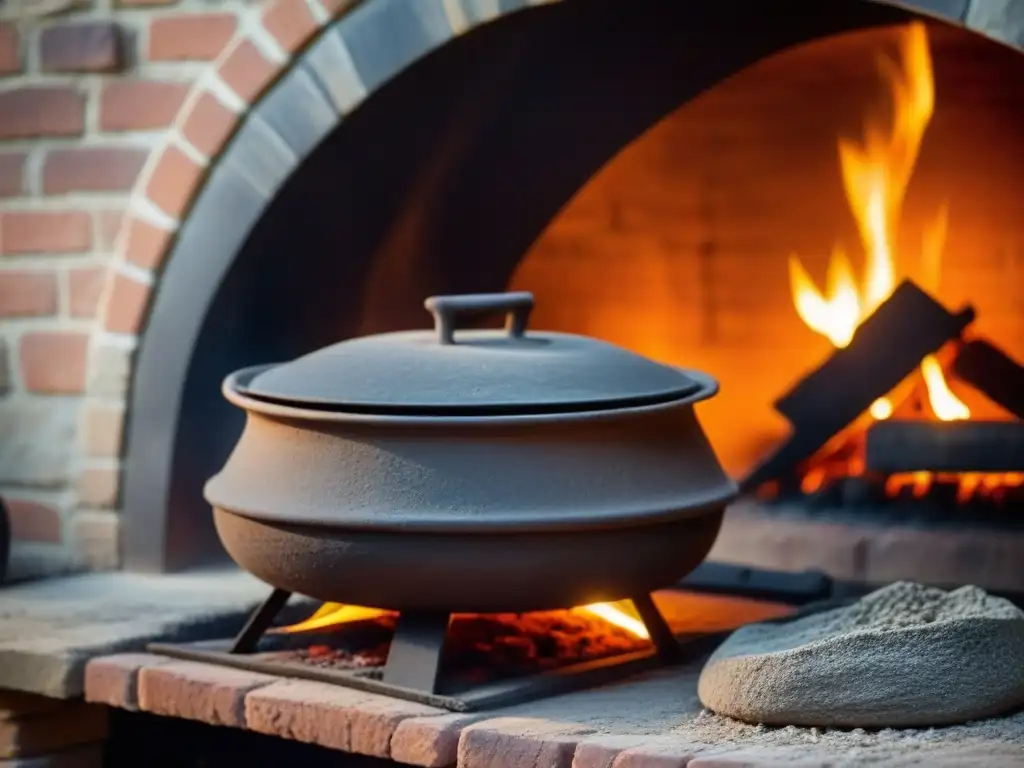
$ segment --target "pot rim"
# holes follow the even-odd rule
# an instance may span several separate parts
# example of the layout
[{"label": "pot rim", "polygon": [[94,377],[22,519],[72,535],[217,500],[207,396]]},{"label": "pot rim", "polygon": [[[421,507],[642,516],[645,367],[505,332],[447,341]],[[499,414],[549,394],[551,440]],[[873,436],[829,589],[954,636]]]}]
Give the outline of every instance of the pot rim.
[{"label": "pot rim", "polygon": [[239,369],[226,376],[221,385],[222,395],[234,405],[248,412],[295,421],[389,425],[455,426],[459,427],[540,424],[556,422],[599,421],[672,409],[697,403],[712,398],[719,390],[719,382],[713,377],[700,371],[678,367],[679,371],[698,384],[699,388],[683,396],[650,403],[607,408],[525,413],[508,413],[455,415],[442,413],[436,415],[422,414],[355,412],[340,409],[305,407],[294,404],[287,404],[244,393],[240,389],[256,376],[278,364],[263,364]]},{"label": "pot rim", "polygon": [[721,512],[738,494],[738,486],[729,478],[723,475],[723,482],[716,489],[706,492],[695,498],[691,493],[677,503],[661,504],[655,509],[637,507],[616,509],[614,513],[600,512],[580,513],[577,508],[574,514],[545,514],[544,518],[460,521],[440,518],[429,519],[401,516],[390,519],[376,516],[372,513],[363,520],[351,518],[337,522],[320,519],[282,518],[276,514],[250,510],[239,510],[209,499],[212,506],[221,511],[273,526],[303,526],[331,531],[349,531],[392,533],[419,533],[445,535],[474,535],[549,533],[569,533],[642,527],[683,520]]}]

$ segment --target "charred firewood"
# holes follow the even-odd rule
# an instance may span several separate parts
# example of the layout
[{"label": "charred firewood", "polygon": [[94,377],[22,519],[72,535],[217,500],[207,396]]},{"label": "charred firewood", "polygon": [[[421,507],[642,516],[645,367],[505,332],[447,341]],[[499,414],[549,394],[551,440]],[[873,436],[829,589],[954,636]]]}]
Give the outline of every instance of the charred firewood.
[{"label": "charred firewood", "polygon": [[741,482],[743,490],[753,490],[766,481],[788,474],[867,410],[874,401],[892,390],[921,363],[922,359],[962,333],[975,317],[972,306],[952,313],[911,282],[904,280],[893,293],[858,329],[848,347],[837,350],[819,367],[807,375],[775,403],[776,410],[787,418],[793,428],[788,439]]},{"label": "charred firewood", "polygon": [[980,391],[995,403],[1019,418],[1024,420],[1024,367],[991,344],[983,340],[972,340],[962,346],[952,364],[952,371],[962,380]]},{"label": "charred firewood", "polygon": [[952,422],[887,420],[873,424],[867,431],[865,457],[867,471],[888,474],[924,471],[939,473],[984,472],[991,473],[1024,471],[1024,421],[956,421]]}]

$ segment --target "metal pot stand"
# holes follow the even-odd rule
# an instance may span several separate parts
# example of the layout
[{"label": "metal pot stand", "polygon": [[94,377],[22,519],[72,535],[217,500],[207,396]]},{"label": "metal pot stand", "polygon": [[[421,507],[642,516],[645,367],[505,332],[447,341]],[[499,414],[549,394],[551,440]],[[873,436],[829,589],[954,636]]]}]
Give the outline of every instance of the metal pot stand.
[{"label": "metal pot stand", "polygon": [[650,636],[652,648],[610,656],[532,675],[458,688],[441,674],[441,664],[451,613],[400,613],[384,666],[345,670],[321,669],[298,662],[262,659],[257,646],[293,593],[275,588],[265,602],[255,610],[235,639],[181,643],[150,643],[149,652],[187,660],[215,664],[287,678],[299,678],[333,684],[434,706],[456,712],[468,712],[500,707],[614,682],[630,676],[693,659],[715,646],[722,635],[675,635],[648,594],[631,599]]}]

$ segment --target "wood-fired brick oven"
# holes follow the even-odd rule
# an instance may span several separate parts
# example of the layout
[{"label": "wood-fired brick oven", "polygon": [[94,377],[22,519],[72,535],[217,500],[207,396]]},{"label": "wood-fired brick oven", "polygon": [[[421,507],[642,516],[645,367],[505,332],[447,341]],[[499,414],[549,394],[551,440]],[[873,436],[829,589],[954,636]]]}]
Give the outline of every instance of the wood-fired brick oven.
[{"label": "wood-fired brick oven", "polygon": [[[865,0],[783,0],[784,10],[755,0],[718,4],[584,1],[492,4],[364,0],[278,44],[274,67],[248,90],[224,68],[216,85],[196,84],[176,123],[186,128],[157,153],[138,185],[105,296],[124,299],[127,281],[144,282],[134,324],[114,303],[90,347],[89,365],[98,373],[112,371],[111,350],[131,349],[129,392],[87,394],[86,405],[124,405],[125,421],[109,427],[117,456],[102,459],[120,483],[101,504],[119,511],[106,517],[129,569],[179,569],[221,557],[200,490],[235,441],[240,423],[218,394],[222,375],[257,360],[286,359],[346,336],[415,326],[423,294],[529,288],[545,307],[570,307],[536,318],[544,326],[602,337],[659,359],[707,369],[723,380],[722,400],[700,414],[725,465],[740,477],[777,444],[787,425],[772,409],[773,400],[830,353],[828,342],[808,331],[795,314],[786,283],[786,257],[796,251],[817,275],[835,239],[857,243],[836,167],[836,136],[858,133],[866,107],[886,100],[874,62],[911,19],[926,19],[935,66],[936,108],[903,211],[911,223],[945,201],[950,214],[940,301],[947,307],[975,306],[977,327],[1011,357],[1022,357],[1021,241],[1013,201],[1024,157],[1017,138],[1022,117],[1019,53],[996,40],[1015,43],[1011,2],[926,1],[912,8]],[[225,87],[236,95],[234,123],[216,129],[191,118]],[[202,173],[178,161],[203,156]],[[81,469],[94,475],[101,465],[88,458]]]}]

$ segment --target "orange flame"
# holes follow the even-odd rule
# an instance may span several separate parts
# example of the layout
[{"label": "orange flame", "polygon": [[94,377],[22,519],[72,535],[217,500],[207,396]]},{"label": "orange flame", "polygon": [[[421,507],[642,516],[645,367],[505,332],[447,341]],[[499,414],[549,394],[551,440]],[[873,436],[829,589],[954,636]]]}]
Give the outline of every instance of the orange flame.
[{"label": "orange flame", "polygon": [[[393,616],[396,612],[380,609],[336,603],[325,603],[306,620],[288,626],[275,628],[271,632],[283,634],[293,634],[316,631],[360,621],[366,621],[385,616]],[[621,601],[614,603],[597,603],[573,609],[589,613],[628,632],[638,638],[649,639],[649,633],[641,620],[633,615],[632,604],[628,601]]]},{"label": "orange flame", "polygon": [[[858,326],[894,291],[897,281],[896,239],[903,203],[925,132],[934,110],[934,80],[926,28],[922,22],[913,22],[902,31],[899,62],[883,55],[879,60],[880,70],[890,85],[894,106],[890,125],[876,119],[867,121],[862,142],[841,138],[837,144],[844,192],[856,223],[865,257],[864,276],[859,286],[845,250],[835,246],[828,267],[825,292],[820,291],[796,254],[789,257],[790,288],[798,315],[809,328],[829,339],[837,349],[849,345]],[[930,355],[921,364],[933,413],[941,420],[969,418],[969,409],[947,387],[939,361]],[[921,236],[921,276],[926,288],[935,291],[939,281],[941,255],[946,235],[947,211],[943,206]],[[874,402],[868,412],[879,421],[893,415],[893,403],[886,397]]]}]

